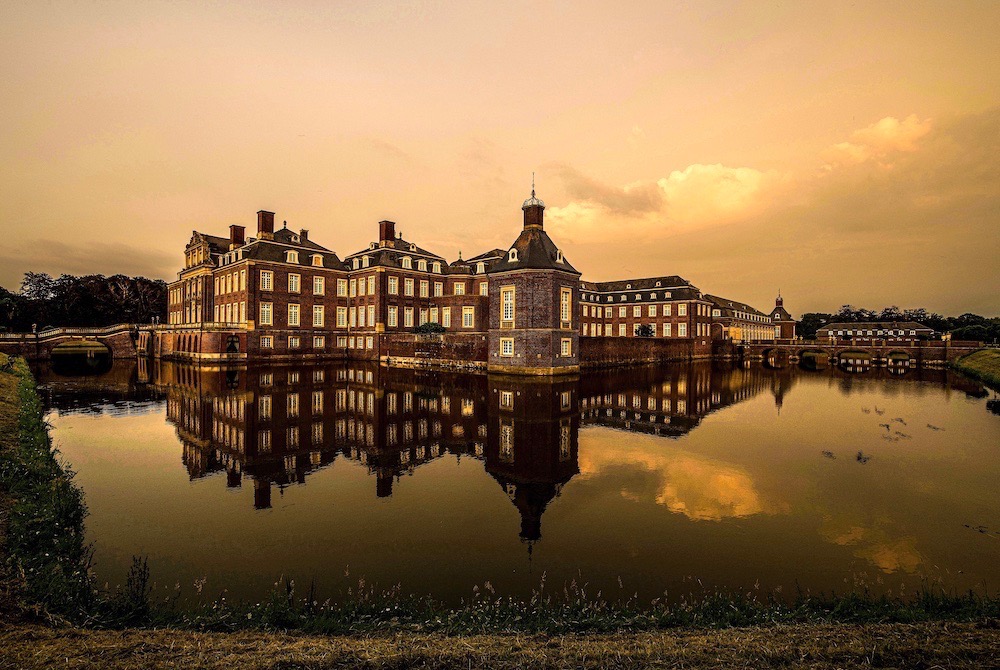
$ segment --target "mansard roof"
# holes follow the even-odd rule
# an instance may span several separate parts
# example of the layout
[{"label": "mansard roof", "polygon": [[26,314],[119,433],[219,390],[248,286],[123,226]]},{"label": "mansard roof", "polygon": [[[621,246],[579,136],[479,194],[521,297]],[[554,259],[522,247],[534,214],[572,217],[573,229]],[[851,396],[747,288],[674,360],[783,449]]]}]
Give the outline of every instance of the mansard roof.
[{"label": "mansard roof", "polygon": [[329,269],[347,269],[346,264],[340,260],[336,253],[315,244],[309,246],[293,245],[258,239],[238,249],[243,258],[251,258],[256,260],[280,263],[286,263],[286,251],[295,251],[299,252],[297,265],[312,266],[312,256],[317,254],[323,257],[323,267]]},{"label": "mansard roof", "polygon": [[282,228],[273,233],[273,237],[274,241],[289,245],[320,251],[329,251],[329,250],[307,238],[303,239],[300,234],[286,228]]},{"label": "mansard roof", "polygon": [[583,290],[598,292],[614,292],[663,289],[669,290],[678,289],[690,289],[698,292],[698,288],[687,280],[675,275],[658,277],[619,280],[606,282],[582,282],[581,286]]},{"label": "mansard roof", "polygon": [[493,265],[489,272],[502,272],[523,269],[544,269],[565,271],[577,275],[581,274],[566,260],[546,232],[541,227],[525,227],[510,249],[516,250],[517,260],[511,260],[510,250],[504,253],[503,257]]},{"label": "mansard roof", "polygon": [[368,254],[373,254],[379,251],[389,252],[387,256],[382,256],[382,258],[391,258],[394,254],[398,254],[398,257],[409,256],[419,256],[446,264],[444,257],[422,248],[409,241],[404,240],[401,235],[396,238],[379,242],[374,242],[366,249],[361,250],[348,255],[344,259],[352,259],[357,256],[362,256]]},{"label": "mansard roof", "polygon": [[723,316],[729,317],[734,316],[734,312],[740,311],[751,314],[770,318],[770,315],[759,310],[748,304],[737,301],[708,294],[704,294],[705,298],[712,302],[715,307],[720,309]]},{"label": "mansard roof", "polygon": [[776,321],[796,321],[787,310],[781,305],[777,305],[776,307],[771,310],[772,318]]}]

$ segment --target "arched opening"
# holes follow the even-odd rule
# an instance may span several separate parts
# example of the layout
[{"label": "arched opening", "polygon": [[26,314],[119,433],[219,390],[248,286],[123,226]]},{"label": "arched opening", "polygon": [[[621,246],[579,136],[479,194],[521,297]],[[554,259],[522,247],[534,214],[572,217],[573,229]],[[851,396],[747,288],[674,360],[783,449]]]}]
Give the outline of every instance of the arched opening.
[{"label": "arched opening", "polygon": [[110,370],[113,358],[111,350],[104,344],[95,340],[65,340],[51,349],[52,371],[63,376],[80,376],[102,374]]},{"label": "arched opening", "polygon": [[799,353],[799,364],[802,369],[815,371],[829,368],[830,354],[821,350],[805,350]]},{"label": "arched opening", "polygon": [[890,374],[904,374],[909,368],[911,359],[908,353],[901,351],[893,351],[888,354],[886,358],[887,368]]}]

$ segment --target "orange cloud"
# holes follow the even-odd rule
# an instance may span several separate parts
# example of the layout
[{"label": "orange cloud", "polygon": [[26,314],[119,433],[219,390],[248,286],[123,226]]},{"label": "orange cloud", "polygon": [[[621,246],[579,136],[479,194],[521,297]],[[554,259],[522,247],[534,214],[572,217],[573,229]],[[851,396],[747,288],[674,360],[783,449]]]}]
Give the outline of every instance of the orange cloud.
[{"label": "orange cloud", "polygon": [[896,152],[913,152],[919,149],[919,140],[932,131],[932,123],[930,119],[921,121],[914,113],[902,120],[892,117],[886,117],[867,127],[854,132],[850,141],[836,144],[824,152],[824,157],[831,166],[860,163],[872,159],[884,159],[889,155]]}]

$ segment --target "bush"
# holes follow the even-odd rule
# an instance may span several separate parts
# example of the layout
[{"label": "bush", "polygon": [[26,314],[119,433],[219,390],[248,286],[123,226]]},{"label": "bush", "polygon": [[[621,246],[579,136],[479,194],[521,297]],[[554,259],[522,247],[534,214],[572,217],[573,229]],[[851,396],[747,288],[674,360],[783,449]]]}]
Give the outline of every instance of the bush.
[{"label": "bush", "polygon": [[414,328],[413,332],[419,334],[438,334],[446,332],[446,329],[438,323],[434,322],[428,322]]},{"label": "bush", "polygon": [[653,337],[655,333],[654,327],[649,324],[644,324],[637,326],[635,333],[637,337]]}]

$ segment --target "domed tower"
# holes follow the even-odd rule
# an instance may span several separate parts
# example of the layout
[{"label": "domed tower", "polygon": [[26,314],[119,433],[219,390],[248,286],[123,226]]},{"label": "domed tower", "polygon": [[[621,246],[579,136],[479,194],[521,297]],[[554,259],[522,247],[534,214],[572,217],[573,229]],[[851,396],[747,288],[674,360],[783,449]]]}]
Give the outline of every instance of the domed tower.
[{"label": "domed tower", "polygon": [[523,204],[523,229],[504,257],[492,267],[489,279],[490,310],[488,370],[519,374],[547,375],[577,372],[579,368],[578,339],[579,272],[571,265],[545,231],[543,225],[545,203],[536,196],[533,183],[531,195]]},{"label": "domed tower", "polygon": [[775,328],[775,335],[776,339],[794,339],[796,336],[796,321],[783,306],[783,299],[779,291],[775,303],[775,307],[771,313],[772,322]]}]

